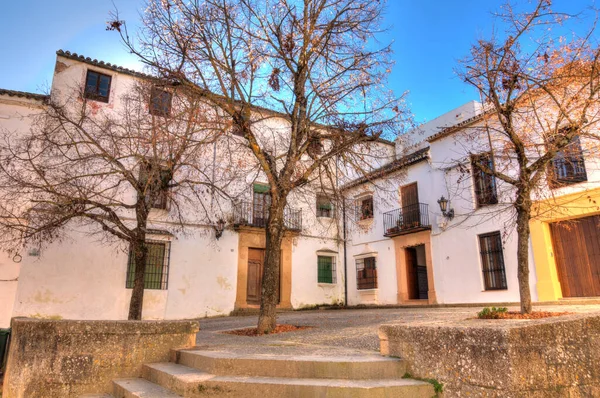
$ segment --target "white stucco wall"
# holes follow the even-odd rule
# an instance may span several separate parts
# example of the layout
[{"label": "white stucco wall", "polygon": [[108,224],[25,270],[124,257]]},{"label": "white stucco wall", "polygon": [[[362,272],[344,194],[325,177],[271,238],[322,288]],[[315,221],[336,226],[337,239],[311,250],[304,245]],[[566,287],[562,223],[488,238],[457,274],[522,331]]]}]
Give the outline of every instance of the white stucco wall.
[{"label": "white stucco wall", "polygon": [[[307,237],[294,238],[292,249],[292,284],[291,301],[294,308],[310,307],[316,304],[325,304],[329,305],[342,304],[344,299],[343,251],[338,246],[336,240],[329,238]],[[318,283],[318,267],[317,258],[320,253],[323,255],[334,257],[336,264],[336,283]]]},{"label": "white stucco wall", "polygon": [[[127,319],[131,289],[125,288],[128,256],[126,245],[118,242],[111,244],[98,242],[81,231],[71,233],[67,240],[49,245],[41,250],[39,256],[24,255],[14,311],[14,316],[58,317],[68,319]],[[229,314],[233,310],[237,272],[237,234],[226,231],[219,241],[214,240],[209,230],[198,228],[186,234],[173,237],[155,235],[152,240],[170,240],[169,278],[167,290],[146,289],[144,294],[143,319],[180,319]]]},{"label": "white stucco wall", "polygon": [[[31,118],[40,112],[40,101],[16,96],[0,95],[0,134],[18,135],[29,131],[31,122]],[[0,328],[9,327],[19,280],[21,264],[15,261],[20,261],[18,256],[15,257],[4,252],[0,252]]]}]

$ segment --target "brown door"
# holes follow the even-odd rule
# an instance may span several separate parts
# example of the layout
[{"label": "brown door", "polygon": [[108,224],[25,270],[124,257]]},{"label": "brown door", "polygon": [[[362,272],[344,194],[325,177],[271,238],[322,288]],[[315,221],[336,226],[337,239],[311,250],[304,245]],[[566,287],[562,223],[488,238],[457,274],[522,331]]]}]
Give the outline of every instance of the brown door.
[{"label": "brown door", "polygon": [[419,206],[418,189],[417,182],[401,187],[402,215],[402,222],[405,226],[409,227],[420,226],[420,215]]},{"label": "brown door", "polygon": [[264,249],[254,249],[250,248],[248,251],[248,260],[247,283],[247,302],[250,304],[259,304],[260,302],[262,282],[262,278],[264,259]]},{"label": "brown door", "polygon": [[[248,253],[247,287],[247,304],[260,304],[261,293],[262,289],[262,281],[264,264],[265,250],[261,249],[249,248]],[[280,282],[278,286],[278,301],[280,301]],[[281,282],[281,261],[280,263],[280,280]]]},{"label": "brown door", "polygon": [[418,298],[417,284],[417,256],[415,248],[405,248],[406,262],[407,282],[408,294],[408,298],[412,300]]},{"label": "brown door", "polygon": [[556,265],[564,297],[583,297],[600,296],[600,215],[550,224]]}]

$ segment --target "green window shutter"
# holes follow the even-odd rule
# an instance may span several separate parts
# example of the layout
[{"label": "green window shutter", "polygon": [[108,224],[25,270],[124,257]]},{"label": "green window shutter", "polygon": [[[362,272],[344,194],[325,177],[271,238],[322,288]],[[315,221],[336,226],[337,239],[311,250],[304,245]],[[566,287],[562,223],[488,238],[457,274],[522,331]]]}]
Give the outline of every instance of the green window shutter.
[{"label": "green window shutter", "polygon": [[334,283],[333,276],[333,258],[325,256],[318,256],[318,283]]},{"label": "green window shutter", "polygon": [[254,183],[253,188],[254,193],[267,193],[271,190],[270,189],[269,185],[257,183]]},{"label": "green window shutter", "polygon": [[135,275],[135,267],[133,253],[131,248],[129,252],[128,265],[126,283],[126,288],[133,288],[134,281]]},{"label": "green window shutter", "polygon": [[[147,289],[166,289],[166,280],[163,284],[163,278],[165,278],[165,258],[167,244],[165,243],[146,242],[147,252],[144,288]],[[135,277],[135,263],[133,253],[130,249],[129,255],[126,282],[126,288],[133,288]]]}]

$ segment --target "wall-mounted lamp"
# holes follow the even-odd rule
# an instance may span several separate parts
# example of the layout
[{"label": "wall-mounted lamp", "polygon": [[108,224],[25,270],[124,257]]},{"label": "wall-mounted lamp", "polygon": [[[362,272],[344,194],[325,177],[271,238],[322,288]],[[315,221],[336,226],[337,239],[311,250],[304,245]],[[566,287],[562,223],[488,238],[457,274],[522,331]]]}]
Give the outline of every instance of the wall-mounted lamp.
[{"label": "wall-mounted lamp", "polygon": [[213,227],[215,231],[215,237],[217,240],[222,236],[225,226],[226,222],[222,219],[219,219],[215,225]]},{"label": "wall-mounted lamp", "polygon": [[437,201],[440,207],[440,209],[444,217],[449,218],[447,219],[452,220],[454,216],[454,209],[447,209],[448,205],[448,199],[447,199],[443,196]]}]

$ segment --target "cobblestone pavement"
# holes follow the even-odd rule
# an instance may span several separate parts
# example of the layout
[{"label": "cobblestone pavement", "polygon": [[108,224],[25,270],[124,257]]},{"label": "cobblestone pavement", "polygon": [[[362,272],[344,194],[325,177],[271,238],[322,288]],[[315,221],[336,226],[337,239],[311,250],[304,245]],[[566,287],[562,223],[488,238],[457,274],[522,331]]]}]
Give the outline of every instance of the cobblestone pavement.
[{"label": "cobblestone pavement", "polygon": [[[257,316],[240,316],[200,319],[201,329],[197,336],[197,346],[209,349],[233,349],[250,353],[304,353],[328,355],[333,352],[340,353],[349,353],[380,350],[377,332],[379,325],[387,323],[409,323],[413,321],[429,321],[437,323],[473,318],[480,307],[439,307],[437,308],[398,308],[321,310],[286,312],[278,314],[278,323],[309,326],[313,329],[256,337],[239,336],[220,333],[222,331],[256,326]],[[534,307],[534,310],[569,312],[600,312],[600,305],[567,305]],[[515,306],[509,310],[519,310]]]}]

